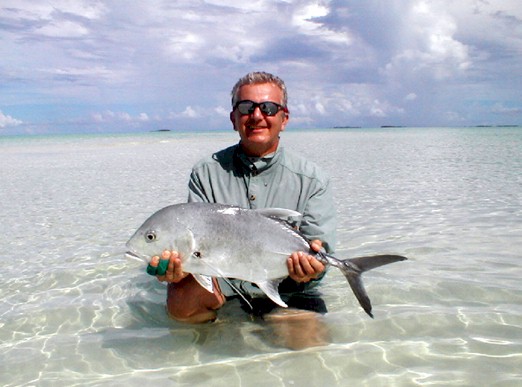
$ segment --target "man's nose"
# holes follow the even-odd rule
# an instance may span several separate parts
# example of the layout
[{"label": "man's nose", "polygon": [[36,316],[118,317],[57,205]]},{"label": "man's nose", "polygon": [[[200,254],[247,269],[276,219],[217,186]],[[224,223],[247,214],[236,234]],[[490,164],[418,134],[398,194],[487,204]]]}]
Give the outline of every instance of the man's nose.
[{"label": "man's nose", "polygon": [[256,106],[254,109],[254,110],[251,115],[251,116],[257,120],[262,119],[263,117],[263,113],[261,111],[259,106]]}]

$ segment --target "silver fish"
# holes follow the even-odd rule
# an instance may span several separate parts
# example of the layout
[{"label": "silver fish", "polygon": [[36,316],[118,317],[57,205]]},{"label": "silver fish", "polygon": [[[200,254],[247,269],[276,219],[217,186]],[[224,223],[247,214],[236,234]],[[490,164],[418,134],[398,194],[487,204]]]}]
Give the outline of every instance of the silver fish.
[{"label": "silver fish", "polygon": [[147,219],[126,244],[129,256],[141,258],[148,262],[154,255],[160,255],[165,250],[174,250],[179,251],[184,271],[191,273],[201,285],[211,292],[213,283],[208,280],[208,276],[239,279],[255,283],[272,301],[283,307],[287,307],[278,293],[278,285],[288,274],[286,262],[292,252],[303,251],[314,256],[325,265],[330,265],[340,269],[348,281],[362,308],[372,317],[370,300],[361,281],[361,274],[366,271],[383,265],[408,259],[398,255],[379,255],[341,260],[322,252],[317,253],[313,251],[305,237],[280,218],[301,216],[299,212],[283,209],[269,209],[252,210],[228,205],[204,203],[185,203],[168,206],[158,211]]}]

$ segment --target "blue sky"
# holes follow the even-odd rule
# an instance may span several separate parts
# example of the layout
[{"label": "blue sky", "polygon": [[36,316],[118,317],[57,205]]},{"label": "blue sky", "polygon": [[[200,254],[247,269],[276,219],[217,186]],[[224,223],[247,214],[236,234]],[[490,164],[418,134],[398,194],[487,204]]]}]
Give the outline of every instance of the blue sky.
[{"label": "blue sky", "polygon": [[271,71],[285,80],[289,90],[290,128],[317,128],[348,125],[367,127],[386,125],[423,126],[450,126],[522,124],[522,8],[519,0],[362,0],[328,1],[295,0],[279,1],[253,0],[164,0],[130,1],[60,0],[56,1],[0,0],[0,134],[100,132],[126,132],[162,129],[185,130],[229,129],[230,89],[239,77],[252,70]]}]

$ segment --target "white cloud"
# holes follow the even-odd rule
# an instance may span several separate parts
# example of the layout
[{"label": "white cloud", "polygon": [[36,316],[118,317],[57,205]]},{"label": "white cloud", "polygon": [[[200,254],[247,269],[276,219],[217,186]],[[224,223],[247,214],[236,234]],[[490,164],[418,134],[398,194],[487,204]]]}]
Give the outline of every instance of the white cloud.
[{"label": "white cloud", "polygon": [[320,24],[312,19],[325,16],[329,13],[329,9],[324,5],[314,2],[297,8],[292,17],[292,24],[293,24],[302,30],[306,32],[312,33],[316,31],[321,28]]},{"label": "white cloud", "polygon": [[197,110],[191,106],[186,106],[183,111],[179,112],[174,112],[172,111],[169,113],[167,118],[170,120],[175,120],[181,118],[196,118],[201,116],[198,111],[199,109]]},{"label": "white cloud", "polygon": [[320,114],[323,115],[327,112],[326,111],[325,107],[320,101],[316,102],[314,106],[316,111]]},{"label": "white cloud", "polygon": [[501,115],[520,115],[522,112],[522,108],[520,107],[507,107],[505,106],[501,103],[495,103],[492,108],[490,112]]},{"label": "white cloud", "polygon": [[51,37],[73,38],[80,37],[87,35],[89,31],[82,25],[78,23],[70,21],[64,20],[66,21],[51,22],[39,28],[35,29],[35,34]]},{"label": "white cloud", "polygon": [[412,93],[407,94],[405,98],[406,101],[413,101],[417,99],[417,94],[412,92]]},{"label": "white cloud", "polygon": [[344,30],[336,31],[327,27],[324,23],[320,22],[320,18],[327,16],[331,11],[328,2],[321,3],[317,2],[311,2],[300,7],[296,7],[291,17],[292,23],[302,34],[318,37],[328,42],[335,43],[350,44],[352,39]]},{"label": "white cloud", "polygon": [[197,112],[190,106],[187,106],[185,110],[181,113],[181,116],[189,118],[194,118],[198,116]]},{"label": "white cloud", "polygon": [[4,128],[13,126],[17,126],[23,123],[22,121],[15,118],[9,115],[5,115],[1,110],[0,113],[0,128]]},{"label": "white cloud", "polygon": [[196,34],[187,32],[177,32],[174,36],[170,37],[169,42],[167,46],[167,50],[168,54],[172,56],[173,59],[177,60],[182,59],[190,61],[196,58],[201,58],[199,54],[200,50],[206,45],[204,39]]},{"label": "white cloud", "polygon": [[403,44],[392,57],[390,62],[385,65],[386,74],[393,77],[416,76],[430,76],[440,80],[450,77],[461,71],[467,70],[472,63],[469,53],[469,47],[456,38],[457,26],[455,18],[446,11],[443,7],[431,2],[419,1],[413,5],[408,14],[404,16],[404,23],[408,23],[411,27],[407,31],[403,37]]},{"label": "white cloud", "polygon": [[[380,97],[378,90],[370,85],[350,85],[342,87],[344,89],[331,93],[325,93],[319,89],[311,90],[302,90],[295,98],[295,104],[291,108],[291,119],[300,122],[312,122],[320,115],[328,118],[335,117],[337,122],[345,120],[382,118],[404,114],[404,109]],[[313,94],[312,98],[308,97]],[[332,121],[334,125],[336,121]]]},{"label": "white cloud", "polygon": [[138,120],[144,122],[146,122],[150,120],[149,116],[145,113],[140,113],[138,116]]},{"label": "white cloud", "polygon": [[150,119],[147,113],[139,113],[138,115],[134,116],[126,112],[115,112],[108,110],[103,112],[93,113],[91,116],[94,122],[99,123],[112,123],[123,122],[127,123],[142,122],[148,122]]},{"label": "white cloud", "polygon": [[16,104],[17,119],[33,123],[36,110],[41,117],[54,115],[56,106],[64,106],[65,122],[73,122],[76,116],[90,117],[92,125],[114,122],[136,124],[150,122],[188,127],[198,125],[228,126],[228,91],[240,76],[252,70],[266,70],[280,75],[289,85],[291,125],[319,126],[359,120],[360,125],[401,120],[438,125],[453,119],[486,121],[508,115],[515,121],[522,119],[522,100],[516,86],[522,82],[522,10],[519,0],[488,1],[476,0],[405,0],[385,2],[378,0],[318,0],[252,1],[232,0],[124,2],[73,0],[54,0],[50,2],[19,0],[0,7],[1,58],[0,73],[0,106]]},{"label": "white cloud", "polygon": [[221,106],[219,106],[215,108],[214,111],[216,114],[222,117],[226,117],[228,119],[230,116],[230,109],[227,109]]},{"label": "white cloud", "polygon": [[107,12],[107,8],[101,1],[79,0],[56,0],[45,2],[30,0],[17,0],[16,3],[9,6],[0,8],[0,17],[4,17],[12,19],[30,20],[39,22],[52,20],[60,14],[67,14],[77,16],[87,19],[99,19]]},{"label": "white cloud", "polygon": [[118,73],[103,66],[94,66],[92,67],[82,67],[84,68],[76,67],[67,67],[48,69],[42,69],[41,71],[45,73],[53,74],[59,76],[74,78],[82,78],[87,77],[91,78],[108,80],[111,79],[116,79],[122,77]]}]

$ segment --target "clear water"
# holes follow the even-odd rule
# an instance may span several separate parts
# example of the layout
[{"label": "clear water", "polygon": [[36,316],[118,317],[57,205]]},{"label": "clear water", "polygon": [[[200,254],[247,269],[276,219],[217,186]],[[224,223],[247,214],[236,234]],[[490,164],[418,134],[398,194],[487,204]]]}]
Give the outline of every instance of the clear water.
[{"label": "clear water", "polygon": [[323,319],[330,337],[326,345],[295,351],[274,342],[271,328],[261,321],[253,321],[233,303],[227,304],[214,324],[191,326],[169,321],[164,312],[165,286],[146,274],[141,263],[124,259],[124,242],[149,214],[166,205],[185,200],[188,172],[195,161],[236,141],[236,133],[192,134],[156,133],[124,136],[0,137],[0,386],[146,385],[156,383],[167,385],[260,386],[317,385],[397,386],[408,385],[519,385],[522,378],[522,130],[518,128],[426,128],[284,132],[284,146],[301,151],[327,170],[333,179],[339,216],[338,256],[346,257],[388,252],[409,256],[410,260],[367,272],[363,278],[374,306],[375,320],[364,315],[340,273],[330,272],[321,289],[330,311]]}]

